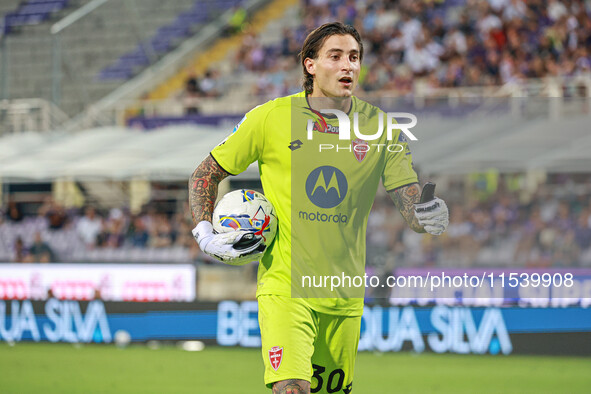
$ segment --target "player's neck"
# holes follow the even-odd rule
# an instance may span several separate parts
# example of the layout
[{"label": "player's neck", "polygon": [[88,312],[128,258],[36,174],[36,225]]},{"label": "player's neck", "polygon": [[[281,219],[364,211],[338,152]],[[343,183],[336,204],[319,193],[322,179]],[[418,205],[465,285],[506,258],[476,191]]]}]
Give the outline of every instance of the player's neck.
[{"label": "player's neck", "polygon": [[317,111],[324,109],[336,109],[344,112],[348,114],[350,112],[352,105],[352,97],[328,97],[323,95],[322,93],[316,94],[316,90],[307,96],[309,106],[313,109]]}]

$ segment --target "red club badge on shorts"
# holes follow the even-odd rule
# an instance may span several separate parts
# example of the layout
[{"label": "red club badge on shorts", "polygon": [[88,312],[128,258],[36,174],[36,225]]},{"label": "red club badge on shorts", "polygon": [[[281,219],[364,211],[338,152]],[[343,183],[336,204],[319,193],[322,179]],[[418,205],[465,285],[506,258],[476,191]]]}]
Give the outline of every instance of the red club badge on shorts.
[{"label": "red club badge on shorts", "polygon": [[368,142],[361,139],[356,139],[352,141],[353,151],[354,154],[356,159],[360,162],[365,158],[367,151],[369,151],[369,146]]},{"label": "red club badge on shorts", "polygon": [[277,371],[281,364],[283,355],[283,347],[282,347],[274,346],[276,347],[272,347],[269,351],[269,357],[270,363],[272,367],[275,371]]}]

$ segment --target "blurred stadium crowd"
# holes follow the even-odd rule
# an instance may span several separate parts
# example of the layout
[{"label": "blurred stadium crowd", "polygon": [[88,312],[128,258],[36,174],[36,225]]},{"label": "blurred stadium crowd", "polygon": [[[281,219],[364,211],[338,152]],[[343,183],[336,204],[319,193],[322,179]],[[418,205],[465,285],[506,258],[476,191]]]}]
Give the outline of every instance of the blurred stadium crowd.
[{"label": "blurred stadium crowd", "polygon": [[[420,79],[426,90],[440,88],[494,86],[549,76],[575,76],[591,72],[591,3],[581,0],[551,1],[495,0],[398,1],[378,0],[359,1],[351,0],[302,0],[302,21],[296,28],[284,28],[282,37],[267,45],[261,44],[261,37],[250,33],[246,35],[234,59],[234,75],[249,71],[257,75],[252,90],[254,94],[268,98],[300,92],[299,76],[301,72],[297,55],[304,39],[311,30],[323,23],[336,20],[355,25],[364,40],[366,50],[359,85],[364,92],[389,91],[397,96],[413,92],[413,83]],[[212,83],[208,75],[206,86]],[[223,84],[222,78],[218,78],[217,83]]]},{"label": "blurred stadium crowd", "polygon": [[[456,195],[446,195],[451,213],[449,230],[442,237],[435,237],[417,234],[410,230],[385,193],[379,195],[370,216],[368,226],[368,265],[379,270],[388,270],[403,266],[501,267],[506,266],[534,267],[561,266],[571,267],[591,264],[591,194],[574,187],[576,175],[566,176],[554,176],[549,187],[545,184],[525,199],[521,193],[520,178],[513,176],[502,176],[495,180],[481,179],[469,188],[462,187],[462,182],[450,185],[447,190],[464,190]],[[191,235],[192,221],[187,203],[182,204],[177,212],[166,214],[150,203],[137,215],[130,214],[128,210],[116,208],[102,212],[90,207],[80,210],[66,210],[49,197],[40,207],[36,216],[22,216],[18,204],[10,203],[2,216],[0,227],[0,254],[9,254],[12,261],[75,261],[83,256],[85,260],[128,262],[142,261],[163,262],[213,262],[200,253]],[[591,179],[577,179],[577,184],[590,184]]]},{"label": "blurred stadium crowd", "polygon": [[[551,188],[546,184],[540,185],[535,192],[528,195],[522,192],[523,176],[512,175],[488,182],[483,177],[461,198],[450,198],[446,195],[450,208],[450,224],[445,234],[439,237],[425,236],[410,231],[398,213],[390,208],[391,203],[387,196],[377,200],[368,222],[368,265],[378,269],[390,270],[398,266],[443,267],[571,267],[591,264],[591,196],[588,190],[582,192],[575,187],[575,177],[578,184],[590,184],[589,176],[559,175],[551,177]],[[449,193],[460,185],[452,185],[448,189]]]},{"label": "blurred stadium crowd", "polygon": [[167,214],[155,204],[148,204],[142,212],[136,215],[131,214],[127,208],[114,208],[107,210],[99,210],[92,206],[88,206],[83,209],[65,208],[49,196],[37,210],[37,215],[23,215],[19,204],[13,202],[9,203],[0,220],[0,255],[9,257],[14,262],[45,262],[56,261],[65,262],[94,261],[129,262],[188,262],[196,260],[199,254],[198,247],[191,235],[192,221],[187,202],[179,212]]}]

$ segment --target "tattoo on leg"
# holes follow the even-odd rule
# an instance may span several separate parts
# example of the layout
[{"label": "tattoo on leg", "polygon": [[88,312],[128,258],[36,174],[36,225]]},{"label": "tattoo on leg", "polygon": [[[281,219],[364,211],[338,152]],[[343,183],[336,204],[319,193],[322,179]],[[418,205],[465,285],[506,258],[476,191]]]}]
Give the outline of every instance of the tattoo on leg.
[{"label": "tattoo on leg", "polygon": [[397,207],[408,224],[414,231],[424,233],[425,231],[423,227],[419,224],[417,219],[414,214],[414,204],[420,203],[420,193],[419,186],[416,182],[390,191],[388,192],[396,207]]},{"label": "tattoo on leg", "polygon": [[293,379],[276,382],[273,386],[273,394],[310,394],[310,382],[303,380]]},{"label": "tattoo on leg", "polygon": [[189,181],[189,200],[191,211],[195,225],[203,220],[211,221],[213,210],[217,196],[218,184],[230,174],[223,170],[210,155],[199,165],[192,175]]}]

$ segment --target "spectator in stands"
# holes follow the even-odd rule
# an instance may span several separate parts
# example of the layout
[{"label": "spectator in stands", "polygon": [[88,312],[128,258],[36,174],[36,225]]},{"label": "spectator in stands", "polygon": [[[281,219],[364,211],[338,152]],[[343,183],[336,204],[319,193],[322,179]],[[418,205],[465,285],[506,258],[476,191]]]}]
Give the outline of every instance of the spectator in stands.
[{"label": "spectator in stands", "polygon": [[149,234],[147,230],[146,226],[142,217],[134,217],[128,229],[127,236],[127,240],[130,245],[134,247],[144,248],[148,245],[149,239]]},{"label": "spectator in stands", "polygon": [[27,262],[27,260],[29,253],[28,249],[26,248],[22,239],[19,235],[15,241],[13,247],[13,257],[12,261],[15,262]]},{"label": "spectator in stands", "polygon": [[552,21],[557,21],[564,16],[568,15],[568,11],[565,5],[564,5],[562,1],[554,0],[549,0],[547,8],[548,10],[548,15]]},{"label": "spectator in stands", "polygon": [[185,114],[189,115],[198,114],[200,111],[199,106],[200,108],[201,98],[203,97],[203,93],[198,78],[194,72],[190,72],[188,77],[185,82],[185,88],[181,95],[180,99],[183,105]]},{"label": "spectator in stands", "polygon": [[591,245],[591,214],[588,210],[584,210],[579,216],[576,224],[574,238],[575,236],[575,241],[580,249],[583,250],[588,249]]},{"label": "spectator in stands", "polygon": [[284,28],[282,32],[282,38],[280,46],[281,48],[280,54],[285,57],[293,57],[297,56],[300,48],[298,43],[295,38],[294,32],[288,28]]},{"label": "spectator in stands", "polygon": [[11,222],[20,222],[23,218],[22,208],[21,208],[20,204],[19,204],[14,201],[10,200],[7,205],[7,207],[5,215],[6,219]]},{"label": "spectator in stands", "polygon": [[208,69],[201,80],[199,85],[201,93],[204,97],[219,97],[220,93],[218,85],[219,81],[219,73],[215,70]]},{"label": "spectator in stands", "polygon": [[172,225],[173,231],[176,236],[174,242],[174,246],[185,247],[191,247],[195,243],[193,237],[191,237],[191,232],[192,228],[191,223],[184,219],[181,213],[179,213],[173,216]]},{"label": "spectator in stands", "polygon": [[47,263],[56,261],[55,255],[53,251],[47,243],[43,241],[42,236],[40,232],[36,232],[34,236],[34,241],[29,250],[29,253],[26,259],[29,262],[36,262]]},{"label": "spectator in stands", "polygon": [[155,219],[150,232],[150,247],[159,248],[168,247],[172,245],[174,241],[175,235],[172,228],[170,222],[164,213],[160,213],[155,215]]},{"label": "spectator in stands", "polygon": [[375,23],[374,28],[380,33],[385,33],[389,31],[393,26],[395,26],[400,18],[400,16],[396,10],[392,8],[387,9],[383,6],[378,6],[375,18]]},{"label": "spectator in stands", "polygon": [[450,224],[448,229],[452,229],[443,240],[443,248],[446,255],[445,258],[449,261],[456,261],[459,266],[466,266],[475,259],[478,252],[478,248],[471,235],[472,225],[466,216],[463,205],[457,204],[450,211]]},{"label": "spectator in stands", "polygon": [[102,241],[102,246],[112,248],[116,248],[120,247],[124,244],[126,228],[128,224],[126,218],[121,209],[114,208],[110,211],[108,219],[104,222],[103,231],[101,235]]},{"label": "spectator in stands", "polygon": [[467,87],[474,86],[484,86],[484,79],[482,75],[481,70],[474,65],[469,66],[462,82],[462,85]]},{"label": "spectator in stands", "polygon": [[500,83],[500,57],[497,51],[491,50],[487,51],[485,61],[486,72],[491,78],[494,84],[497,85]]},{"label": "spectator in stands", "polygon": [[246,24],[247,14],[245,9],[239,5],[235,5],[232,9],[232,14],[228,22],[228,30],[227,30],[229,34],[236,34],[241,32],[245,30]]},{"label": "spectator in stands", "polygon": [[505,6],[503,13],[503,19],[507,21],[518,18],[519,19],[524,19],[527,12],[527,8],[523,1],[524,0],[511,0],[510,3]]},{"label": "spectator in stands", "polygon": [[380,80],[379,82],[378,76],[379,76],[377,72],[373,72],[373,73],[368,74],[361,84],[362,89],[366,92],[370,92],[379,90],[381,87]]},{"label": "spectator in stands", "polygon": [[79,220],[76,227],[79,236],[82,240],[88,249],[93,249],[97,244],[97,236],[101,233],[103,225],[101,218],[97,215],[94,207],[88,206],[85,210],[85,215],[81,218]]},{"label": "spectator in stands", "polygon": [[240,72],[244,70],[245,66],[244,64],[248,55],[250,51],[254,46],[256,42],[256,34],[251,31],[247,31],[243,36],[241,44],[238,50],[235,55],[233,63],[235,73],[236,72]]},{"label": "spectator in stands", "polygon": [[265,63],[265,51],[262,45],[258,39],[255,39],[252,47],[247,55],[245,59],[245,65],[249,71],[263,71]]},{"label": "spectator in stands", "polygon": [[412,70],[415,76],[424,76],[438,66],[439,62],[438,56],[427,49],[423,40],[418,40],[414,42],[413,46],[407,49],[405,53],[405,62]]},{"label": "spectator in stands", "polygon": [[43,203],[38,212],[39,216],[45,217],[48,221],[48,227],[53,230],[61,229],[66,225],[68,218],[65,210],[63,206],[57,202],[50,196],[45,199]]}]

